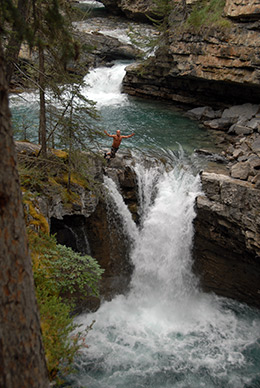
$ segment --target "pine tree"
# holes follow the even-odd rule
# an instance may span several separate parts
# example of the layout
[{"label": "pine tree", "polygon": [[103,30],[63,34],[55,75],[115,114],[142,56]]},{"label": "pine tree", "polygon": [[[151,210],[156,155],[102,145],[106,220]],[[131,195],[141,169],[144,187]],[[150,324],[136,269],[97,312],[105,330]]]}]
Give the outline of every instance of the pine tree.
[{"label": "pine tree", "polygon": [[0,173],[1,177],[0,186],[0,269],[1,274],[0,281],[0,386],[6,388],[23,387],[48,388],[49,384],[41,336],[39,316],[36,303],[31,262],[29,254],[23,212],[22,199],[16,165],[15,149],[11,131],[10,114],[8,106],[8,96],[6,76],[4,65],[4,59],[0,34],[0,95],[1,99],[0,110],[0,146],[1,150]]}]

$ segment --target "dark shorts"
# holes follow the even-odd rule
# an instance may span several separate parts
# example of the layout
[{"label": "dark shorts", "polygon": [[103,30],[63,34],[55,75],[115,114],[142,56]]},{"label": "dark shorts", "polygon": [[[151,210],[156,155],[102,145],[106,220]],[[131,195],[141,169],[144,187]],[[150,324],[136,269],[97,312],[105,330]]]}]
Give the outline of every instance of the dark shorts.
[{"label": "dark shorts", "polygon": [[111,152],[110,156],[111,158],[115,158],[115,155],[119,148],[116,148],[112,146],[111,148]]}]

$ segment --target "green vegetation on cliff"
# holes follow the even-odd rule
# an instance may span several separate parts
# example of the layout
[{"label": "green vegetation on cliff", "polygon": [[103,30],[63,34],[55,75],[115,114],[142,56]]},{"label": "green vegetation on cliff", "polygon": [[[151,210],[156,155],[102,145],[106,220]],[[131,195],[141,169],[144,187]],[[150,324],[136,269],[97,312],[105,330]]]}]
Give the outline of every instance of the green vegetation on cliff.
[{"label": "green vegetation on cliff", "polygon": [[41,325],[46,358],[50,381],[60,382],[60,377],[71,372],[74,357],[82,347],[87,346],[85,341],[86,331],[73,335],[74,330],[78,328],[74,323],[71,314],[75,306],[76,300],[99,296],[99,284],[103,271],[95,259],[87,255],[82,255],[65,246],[58,244],[54,236],[50,236],[48,221],[40,211],[38,199],[45,196],[59,195],[65,205],[69,207],[79,201],[79,195],[74,187],[79,186],[85,190],[95,186],[90,178],[83,174],[82,170],[87,164],[87,157],[82,154],[81,169],[77,167],[77,158],[75,158],[70,180],[70,188],[68,188],[68,154],[62,150],[52,155],[49,160],[36,158],[36,156],[31,157],[27,155],[19,156],[19,165],[20,181],[22,189],[26,224],[33,267],[36,295],[40,313]]},{"label": "green vegetation on cliff", "polygon": [[186,1],[176,2],[170,2],[167,0],[154,0],[154,14],[156,15],[156,19],[152,19],[158,27],[160,31],[167,32],[169,28],[175,28],[179,25],[181,29],[192,28],[198,29],[204,27],[229,27],[230,23],[223,15],[225,4],[225,0],[203,0],[194,2],[190,7],[187,6]]},{"label": "green vegetation on cliff", "polygon": [[223,17],[223,12],[225,4],[225,0],[204,0],[200,1],[196,1],[192,8],[185,25],[194,27],[198,29],[202,27],[229,27],[230,23],[227,19]]},{"label": "green vegetation on cliff", "polygon": [[73,294],[79,293],[82,298],[98,295],[98,283],[103,272],[96,260],[89,256],[82,256],[68,248],[57,243],[54,237],[47,234],[34,232],[28,228],[29,242],[31,253],[36,291],[36,295],[40,312],[41,324],[47,364],[50,380],[57,380],[57,374],[65,375],[71,371],[71,367],[74,357],[85,343],[86,332],[72,336],[73,331],[78,327],[73,322],[71,311],[73,307]]}]

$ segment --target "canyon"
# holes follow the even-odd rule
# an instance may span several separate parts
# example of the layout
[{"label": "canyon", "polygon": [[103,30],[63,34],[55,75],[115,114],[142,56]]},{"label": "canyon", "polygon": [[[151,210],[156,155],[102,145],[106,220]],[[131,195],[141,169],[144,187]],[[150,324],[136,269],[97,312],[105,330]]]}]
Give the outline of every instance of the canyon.
[{"label": "canyon", "polygon": [[[256,307],[260,307],[260,218],[259,214],[260,194],[260,61],[259,51],[260,43],[259,1],[227,0],[224,10],[224,14],[229,23],[228,27],[203,27],[199,29],[177,26],[171,28],[154,55],[143,61],[135,62],[127,67],[123,83],[123,92],[133,96],[169,101],[183,109],[192,119],[197,120],[206,127],[219,132],[223,150],[221,157],[226,161],[224,168],[222,164],[201,173],[203,194],[196,199],[196,217],[194,223],[194,271],[198,274],[201,286],[204,290],[245,302]],[[56,233],[59,242],[69,241],[69,245],[79,251],[93,255],[105,270],[101,287],[101,297],[107,300],[127,290],[133,269],[128,257],[129,243],[120,226],[120,217],[111,222],[105,195],[102,191],[97,195],[75,184],[75,189],[80,198],[79,202],[70,204],[69,210],[59,195],[52,198],[43,196],[36,206],[49,222],[52,233]],[[102,183],[105,176],[110,176],[115,182],[132,214],[134,221],[138,223],[137,185],[130,155],[122,153],[106,167],[100,158],[93,158],[90,170],[97,181]],[[117,58],[138,58],[138,50],[103,37],[101,33],[94,33],[91,38],[97,47],[98,55],[91,57],[90,66],[103,64]],[[150,6],[149,2],[142,1],[133,3],[110,1],[104,1],[104,5],[114,13],[122,13],[135,20],[144,20]],[[96,308],[99,302],[93,299],[89,308]],[[17,143],[18,153],[26,146]]]}]

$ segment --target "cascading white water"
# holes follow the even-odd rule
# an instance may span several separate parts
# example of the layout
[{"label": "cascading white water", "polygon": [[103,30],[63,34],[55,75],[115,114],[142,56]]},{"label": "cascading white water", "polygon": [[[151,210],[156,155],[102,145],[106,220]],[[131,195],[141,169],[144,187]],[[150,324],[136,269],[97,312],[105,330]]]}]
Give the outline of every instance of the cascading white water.
[{"label": "cascading white water", "polygon": [[[154,204],[148,199],[144,215],[143,227],[138,237],[134,251],[132,253],[132,259],[135,266],[135,275],[132,282],[133,288],[136,293],[145,297],[148,295],[154,301],[158,298],[158,302],[171,300],[190,292],[190,287],[193,283],[191,273],[191,248],[193,232],[192,223],[195,214],[193,208],[194,200],[198,192],[198,180],[186,172],[182,171],[177,173],[176,169],[160,176],[157,182],[157,195]],[[144,187],[143,191],[151,192],[150,182],[144,181],[148,186]],[[149,176],[153,175],[149,170]]]},{"label": "cascading white water", "polygon": [[[122,94],[121,91],[122,80],[125,73],[125,68],[128,63],[118,63],[110,67],[101,67],[90,70],[84,79],[86,85],[82,88],[81,93],[87,97],[88,99],[96,102],[98,107],[121,104],[119,105],[128,104],[128,98],[126,94]],[[10,106],[23,106],[25,103],[31,105],[39,103],[39,93],[35,91],[33,92],[26,92],[19,95],[14,95],[10,97]],[[56,107],[61,106],[58,100],[55,100],[55,98],[51,92],[46,92],[46,98],[54,103]],[[67,91],[63,93],[64,100],[71,98],[70,88],[68,85]],[[75,102],[79,103],[78,99],[75,98]]]},{"label": "cascading white water", "polygon": [[[108,179],[106,183],[117,209],[124,221],[125,229],[134,241],[131,257],[135,268],[131,284],[131,289],[127,296],[121,295],[108,302],[103,303],[96,313],[80,316],[76,321],[84,326],[97,321],[88,336],[89,347],[79,357],[75,366],[79,372],[70,378],[70,387],[107,388],[138,388],[142,387],[157,388],[189,387],[224,388],[245,388],[256,376],[252,362],[250,373],[246,353],[255,351],[260,319],[247,307],[210,295],[203,294],[199,290],[196,279],[192,273],[192,260],[191,253],[193,232],[192,223],[194,216],[194,199],[200,192],[199,179],[186,170],[177,167],[160,175],[158,169],[150,168],[146,176],[139,176],[138,182],[144,184],[140,191],[145,210],[139,231],[134,225],[129,212],[114,184]],[[145,170],[141,166],[137,166],[137,175],[143,174]],[[248,314],[244,314],[244,310],[248,309]],[[251,314],[251,319],[245,317]]]},{"label": "cascading white water", "polygon": [[135,241],[137,237],[137,227],[135,223],[132,218],[131,214],[126,206],[122,197],[118,190],[114,181],[110,178],[105,176],[104,178],[104,182],[110,194],[112,201],[112,212],[114,212],[119,213],[122,217],[124,232],[133,241]]},{"label": "cascading white water", "polygon": [[114,105],[121,104],[119,105],[127,104],[128,100],[127,95],[121,93],[121,87],[122,81],[125,71],[126,64],[118,63],[120,64],[116,64],[111,68],[103,67],[95,69],[90,71],[84,79],[87,86],[81,91],[87,98],[96,102],[98,108],[105,106]]}]

